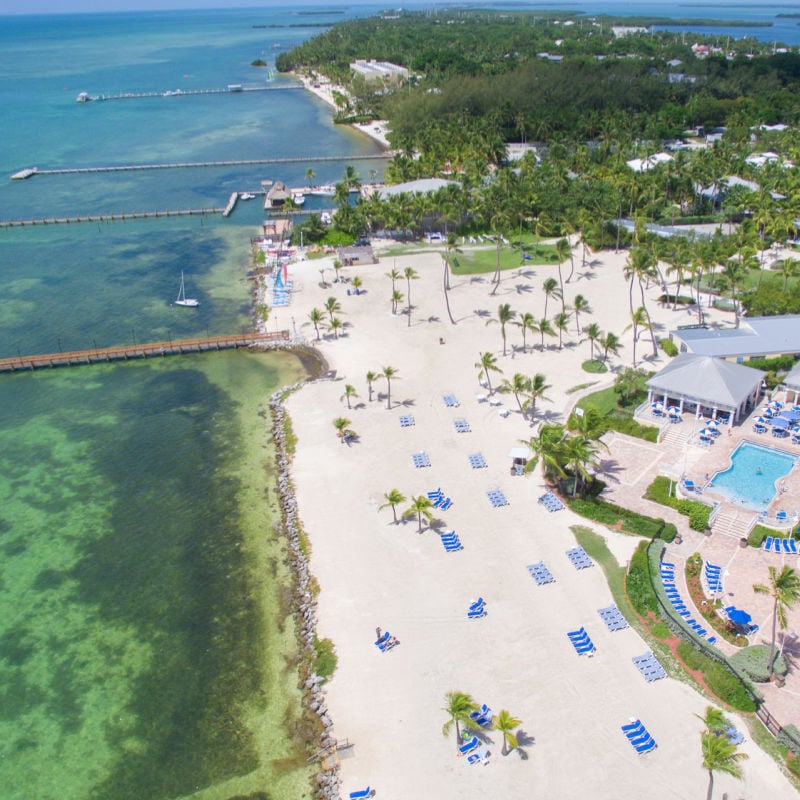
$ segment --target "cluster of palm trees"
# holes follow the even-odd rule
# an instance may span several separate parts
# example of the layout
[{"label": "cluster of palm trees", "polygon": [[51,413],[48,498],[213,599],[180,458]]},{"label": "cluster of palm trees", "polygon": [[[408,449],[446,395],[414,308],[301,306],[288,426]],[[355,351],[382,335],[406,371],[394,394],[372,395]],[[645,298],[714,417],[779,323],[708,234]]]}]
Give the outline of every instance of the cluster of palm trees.
[{"label": "cluster of palm trees", "polygon": [[541,462],[545,478],[552,482],[572,480],[572,494],[573,498],[579,492],[583,495],[593,479],[591,470],[599,467],[598,452],[607,446],[599,440],[606,428],[600,412],[593,408],[587,408],[581,415],[573,413],[568,420],[566,425],[551,423],[541,423],[537,434],[521,442],[530,448],[532,455],[526,464],[525,471],[529,473]]},{"label": "cluster of palm trees", "polygon": [[391,366],[383,366],[379,372],[368,370],[365,376],[368,389],[368,396],[369,402],[372,402],[374,389],[374,383],[381,378],[386,380],[387,390],[387,409],[391,409],[391,384],[392,380],[399,379],[399,370]]},{"label": "cluster of palm trees", "polygon": [[398,489],[394,488],[384,494],[385,502],[378,508],[381,510],[388,507],[392,508],[394,524],[398,524],[401,518],[416,517],[418,522],[418,532],[422,533],[423,520],[429,523],[433,520],[433,503],[426,495],[412,496],[410,500],[410,504],[401,514],[399,519],[397,512],[397,507],[407,502],[408,498]]},{"label": "cluster of palm trees", "polygon": [[[413,308],[411,296],[411,281],[420,278],[414,267],[406,266],[401,274],[394,266],[391,271],[385,275],[391,280],[391,301],[392,315],[397,314],[399,306],[405,298],[407,301],[406,311],[408,328],[411,324],[411,313]],[[407,292],[405,296],[397,287],[397,282],[404,278],[406,280]]]},{"label": "cluster of palm trees", "polygon": [[335,315],[343,313],[339,301],[333,296],[327,298],[323,310],[316,307],[312,308],[308,314],[308,321],[314,328],[317,342],[321,337],[320,331],[321,327],[325,327],[334,333],[334,338],[338,339],[339,332],[344,328],[344,324],[340,317]]},{"label": "cluster of palm trees", "polygon": [[[442,731],[444,736],[449,736],[452,729],[455,728],[457,748],[463,743],[461,733],[461,726],[474,727],[470,714],[479,710],[479,706],[469,694],[457,691],[446,693],[445,699],[446,705],[442,709],[449,717],[443,726]],[[519,746],[517,731],[523,723],[506,710],[502,710],[492,717],[492,728],[500,732],[503,737],[502,755],[506,755],[512,750]]]},{"label": "cluster of palm trees", "polygon": [[698,718],[702,720],[705,727],[701,734],[702,766],[707,771],[709,778],[707,794],[707,800],[712,798],[715,772],[725,773],[737,779],[742,779],[742,771],[741,762],[748,758],[747,754],[739,751],[736,745],[731,743],[725,733],[730,724],[719,709],[708,706],[703,716]]}]

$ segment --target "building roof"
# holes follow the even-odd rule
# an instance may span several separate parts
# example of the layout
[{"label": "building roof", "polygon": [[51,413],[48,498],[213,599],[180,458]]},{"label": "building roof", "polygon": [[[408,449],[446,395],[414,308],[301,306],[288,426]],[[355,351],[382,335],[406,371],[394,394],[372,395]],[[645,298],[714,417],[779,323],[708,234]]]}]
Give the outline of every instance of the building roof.
[{"label": "building roof", "polygon": [[690,353],[722,358],[767,356],[777,354],[791,354],[800,353],[800,315],[780,315],[765,317],[754,317],[745,319],[739,328],[713,329],[704,328],[678,329],[670,332],[670,337],[681,341]]},{"label": "building roof", "polygon": [[787,375],[783,378],[782,383],[787,386],[794,389],[800,389],[800,362],[798,362]]},{"label": "building roof", "polygon": [[382,201],[388,197],[405,193],[412,194],[426,194],[433,193],[449,185],[458,185],[458,182],[435,178],[427,178],[403,183],[385,187],[378,189],[378,195]]},{"label": "building roof", "polygon": [[742,365],[707,356],[700,356],[689,353],[683,353],[676,357],[658,373],[647,381],[648,387],[656,392],[684,399],[725,410],[733,410],[739,407],[755,389],[760,387],[765,372]]}]

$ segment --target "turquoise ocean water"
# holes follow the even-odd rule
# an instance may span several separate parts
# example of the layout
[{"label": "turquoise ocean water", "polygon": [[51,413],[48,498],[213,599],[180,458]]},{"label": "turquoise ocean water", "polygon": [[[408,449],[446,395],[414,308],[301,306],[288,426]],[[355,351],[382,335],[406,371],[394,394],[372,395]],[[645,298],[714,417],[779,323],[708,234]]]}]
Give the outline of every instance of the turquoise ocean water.
[{"label": "turquoise ocean water", "polygon": [[[277,648],[289,634],[281,598],[282,552],[267,535],[272,523],[263,404],[272,388],[301,374],[293,359],[226,353],[0,377],[0,795],[5,799],[225,798],[267,788],[273,797],[301,797],[291,782],[291,754],[281,727],[293,683]],[[349,162],[365,177],[375,165],[358,159],[378,147],[350,130],[333,128],[328,108],[299,90],[76,104],[75,95],[220,87],[265,82],[270,73],[249,66],[259,56],[271,64],[276,54],[320,30],[308,25],[378,10],[362,5],[303,15],[300,8],[3,18],[0,27],[0,219],[11,219],[225,205],[228,195],[276,178],[300,186],[310,166],[320,183],[335,182]],[[250,324],[249,241],[263,217],[256,200],[225,220],[215,217],[0,230],[0,357],[237,331]],[[21,168],[258,158],[308,155],[299,164],[49,177],[12,182],[6,178]],[[574,10],[700,15],[691,8],[583,3]],[[181,269],[199,310],[173,307]],[[701,15],[740,17],[750,10],[705,4]],[[343,155],[346,163],[313,164],[312,155]],[[291,79],[273,75],[273,85],[289,84]],[[764,5],[752,13],[778,13]]]}]

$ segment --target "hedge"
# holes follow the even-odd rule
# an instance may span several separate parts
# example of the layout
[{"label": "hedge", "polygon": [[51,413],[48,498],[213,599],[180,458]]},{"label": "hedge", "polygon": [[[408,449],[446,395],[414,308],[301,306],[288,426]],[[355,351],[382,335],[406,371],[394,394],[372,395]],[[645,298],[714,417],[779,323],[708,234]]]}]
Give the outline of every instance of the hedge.
[{"label": "hedge", "polygon": [[645,498],[658,503],[675,509],[680,513],[689,517],[690,529],[701,532],[705,531],[711,511],[711,507],[693,500],[671,496],[668,488],[675,483],[663,476],[657,476],[644,493]]},{"label": "hedge", "polygon": [[748,537],[748,545],[753,547],[760,548],[764,540],[768,536],[774,536],[775,531],[760,525],[755,525]]},{"label": "hedge", "polygon": [[647,543],[641,542],[635,551],[631,559],[628,570],[626,582],[626,590],[632,605],[640,616],[646,616],[648,612],[659,613],[659,605],[648,572],[648,556]]},{"label": "hedge", "polygon": [[671,357],[677,356],[679,351],[677,346],[672,340],[666,339],[662,339],[659,343],[660,348],[664,351],[665,354]]},{"label": "hedge", "polygon": [[664,520],[651,518],[596,498],[565,497],[565,501],[575,513],[615,529],[619,529],[628,533],[645,537],[649,539],[660,537],[662,532],[666,525]]},{"label": "hedge", "polygon": [[[765,683],[769,681],[769,667],[770,647],[766,645],[756,645],[740,649],[728,659],[733,666],[750,677],[754,682]],[[786,674],[788,670],[787,662],[781,654],[775,661],[774,673],[781,676]]]},{"label": "hedge", "polygon": [[713,660],[692,646],[689,642],[681,641],[677,646],[677,654],[689,669],[701,671],[708,687],[715,695],[736,710],[746,712],[754,712],[757,707],[738,678],[721,664]]},{"label": "hedge", "polygon": [[314,637],[314,648],[316,653],[313,665],[314,672],[321,678],[326,679],[332,676],[335,671],[337,664],[337,657],[335,653],[333,640],[327,639],[319,639]]}]

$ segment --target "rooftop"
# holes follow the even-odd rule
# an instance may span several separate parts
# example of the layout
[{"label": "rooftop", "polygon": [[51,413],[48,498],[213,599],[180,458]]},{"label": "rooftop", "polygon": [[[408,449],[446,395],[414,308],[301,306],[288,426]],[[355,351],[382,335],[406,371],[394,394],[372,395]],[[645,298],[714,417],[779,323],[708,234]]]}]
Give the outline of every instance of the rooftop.
[{"label": "rooftop", "polygon": [[676,329],[670,332],[670,338],[679,340],[690,353],[721,358],[748,357],[800,353],[800,315],[779,315],[781,316],[754,317],[744,320],[739,328],[710,329],[706,328]]}]

